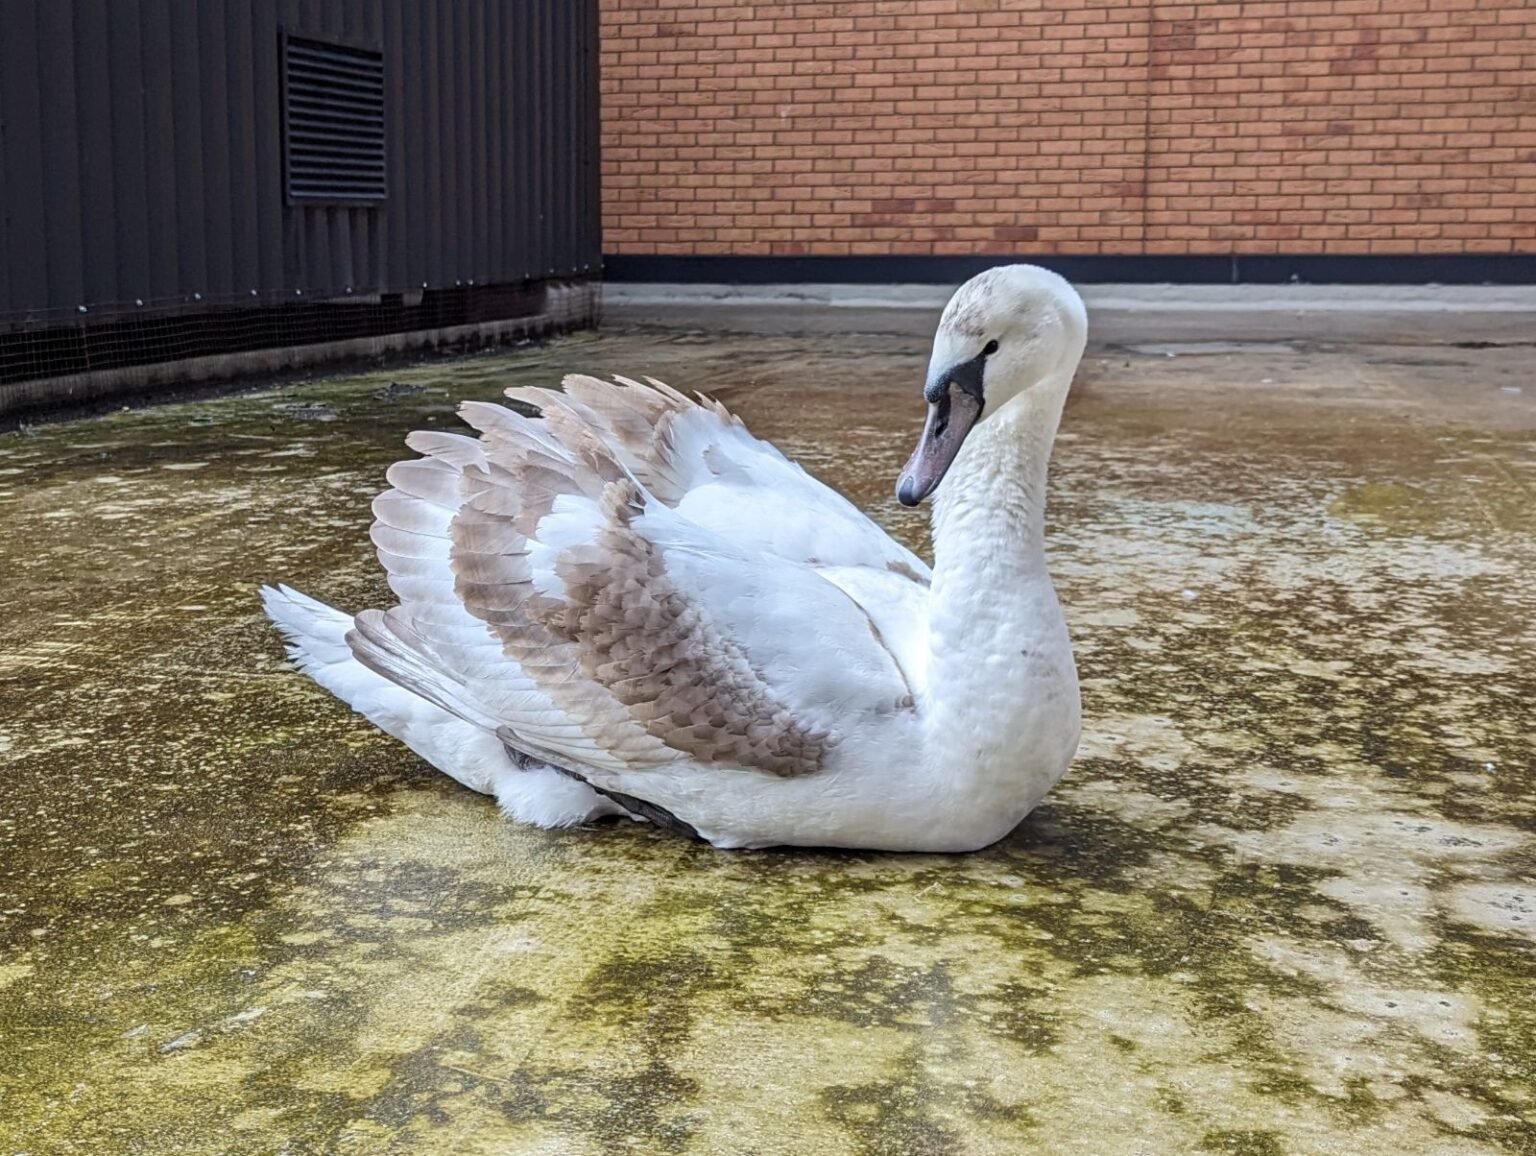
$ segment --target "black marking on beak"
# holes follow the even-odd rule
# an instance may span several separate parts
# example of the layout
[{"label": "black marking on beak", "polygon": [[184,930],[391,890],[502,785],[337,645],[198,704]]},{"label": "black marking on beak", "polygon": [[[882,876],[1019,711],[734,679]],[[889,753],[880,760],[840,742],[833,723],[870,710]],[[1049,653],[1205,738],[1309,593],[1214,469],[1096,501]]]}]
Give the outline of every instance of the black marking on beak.
[{"label": "black marking on beak", "polygon": [[973,358],[955,365],[931,378],[924,389],[924,398],[931,404],[937,404],[947,394],[947,386],[953,384],[976,400],[978,411],[985,403],[983,382],[986,363],[990,350],[984,350]]}]

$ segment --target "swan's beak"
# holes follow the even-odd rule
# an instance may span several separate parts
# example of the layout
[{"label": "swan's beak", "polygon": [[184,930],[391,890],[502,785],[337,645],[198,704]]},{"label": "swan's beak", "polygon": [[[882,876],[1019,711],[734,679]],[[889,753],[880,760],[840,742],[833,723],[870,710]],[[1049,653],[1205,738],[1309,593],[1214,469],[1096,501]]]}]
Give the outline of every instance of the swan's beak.
[{"label": "swan's beak", "polygon": [[950,373],[924,391],[930,402],[926,421],[918,444],[902,472],[897,489],[898,500],[906,507],[916,506],[936,489],[957,455],[964,440],[979,418],[983,409],[978,380],[975,390],[965,387]]}]

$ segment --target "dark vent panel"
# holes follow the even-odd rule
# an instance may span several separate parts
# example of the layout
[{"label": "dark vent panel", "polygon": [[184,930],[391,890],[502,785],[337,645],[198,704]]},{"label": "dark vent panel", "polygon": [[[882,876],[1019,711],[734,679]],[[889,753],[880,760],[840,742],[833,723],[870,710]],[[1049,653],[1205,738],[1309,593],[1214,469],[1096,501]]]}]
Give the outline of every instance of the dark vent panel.
[{"label": "dark vent panel", "polygon": [[286,192],[291,201],[340,203],[378,201],[386,198],[383,53],[378,52],[289,35],[283,39]]}]

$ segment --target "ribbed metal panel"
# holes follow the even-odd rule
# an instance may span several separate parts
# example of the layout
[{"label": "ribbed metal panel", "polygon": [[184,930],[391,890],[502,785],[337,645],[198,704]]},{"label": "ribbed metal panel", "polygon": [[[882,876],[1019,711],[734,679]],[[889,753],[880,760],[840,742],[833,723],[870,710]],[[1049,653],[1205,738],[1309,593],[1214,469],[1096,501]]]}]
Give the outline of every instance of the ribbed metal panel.
[{"label": "ribbed metal panel", "polygon": [[[597,177],[597,0],[6,0],[0,7],[0,329],[89,323],[99,318],[208,310],[215,307],[596,275],[600,259]],[[297,124],[286,139],[283,131],[285,42],[302,75],[286,89]]]}]

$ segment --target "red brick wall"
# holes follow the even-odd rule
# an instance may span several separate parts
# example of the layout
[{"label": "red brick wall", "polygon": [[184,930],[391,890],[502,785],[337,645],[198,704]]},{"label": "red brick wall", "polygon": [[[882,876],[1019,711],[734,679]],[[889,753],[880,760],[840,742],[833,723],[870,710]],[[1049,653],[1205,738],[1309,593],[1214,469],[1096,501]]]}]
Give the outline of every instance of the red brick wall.
[{"label": "red brick wall", "polygon": [[1071,0],[846,0],[834,3],[725,3],[718,0],[601,0],[605,251],[612,253],[884,253],[1499,252],[1536,250],[1536,0],[1270,0],[1191,4]]}]

